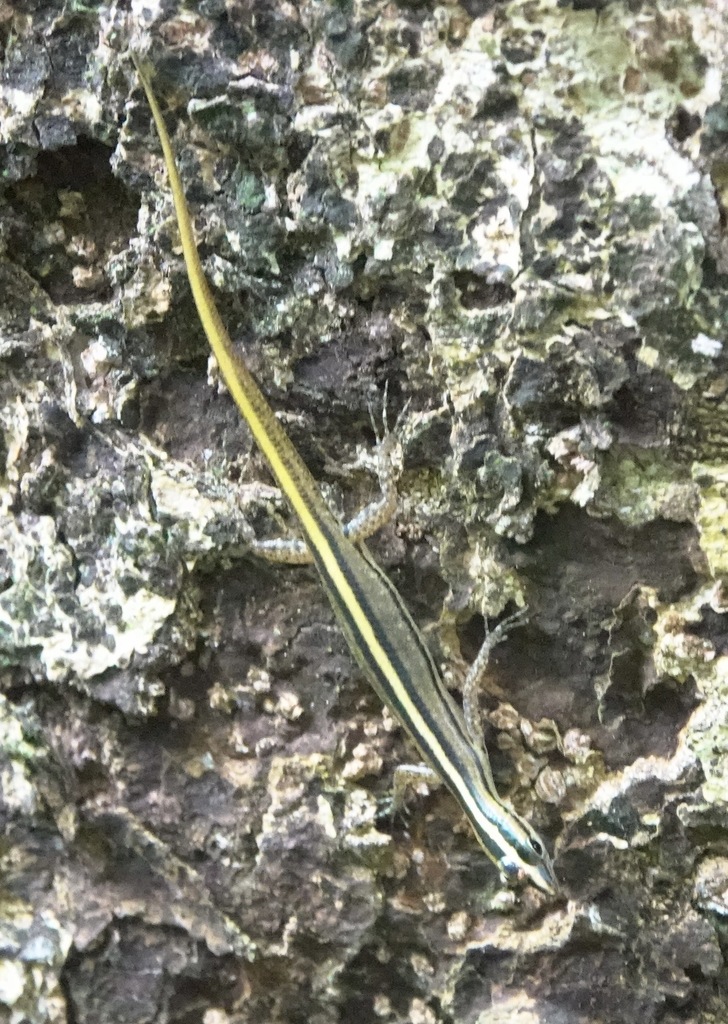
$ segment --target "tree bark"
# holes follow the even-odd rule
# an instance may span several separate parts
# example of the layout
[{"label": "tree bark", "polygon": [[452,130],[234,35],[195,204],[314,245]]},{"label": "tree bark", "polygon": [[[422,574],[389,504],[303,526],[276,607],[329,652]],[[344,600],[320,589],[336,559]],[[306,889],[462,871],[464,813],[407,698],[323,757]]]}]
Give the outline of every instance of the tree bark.
[{"label": "tree bark", "polygon": [[[194,7],[172,0],[163,7],[1,4],[0,365],[0,724],[1,916],[0,1024],[190,1024],[382,1022],[600,1024],[727,1021],[728,797],[727,398],[728,247],[726,237],[728,19],[720,4],[537,2],[215,2]],[[563,898],[508,893],[445,790],[413,796],[404,817],[386,811],[393,769],[414,755],[391,716],[360,678],[313,571],[263,565],[246,550],[250,533],[286,529],[286,508],[217,376],[189,293],[157,140],[127,49],[149,52],[198,233],[201,254],[225,323],[332,505],[346,517],[374,495],[371,456],[383,411],[398,440],[400,510],[371,545],[457,685],[491,623],[526,604],[529,618],[496,649],[481,704],[497,786],[554,846]]]}]

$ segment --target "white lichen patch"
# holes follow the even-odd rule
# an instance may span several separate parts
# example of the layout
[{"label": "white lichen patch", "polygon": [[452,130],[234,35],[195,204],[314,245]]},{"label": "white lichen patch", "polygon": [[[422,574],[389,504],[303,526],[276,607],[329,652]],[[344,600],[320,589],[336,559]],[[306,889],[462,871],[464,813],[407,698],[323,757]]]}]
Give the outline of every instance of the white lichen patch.
[{"label": "white lichen patch", "polygon": [[[704,608],[714,607],[720,595],[719,588],[711,583],[685,600],[667,605],[660,603],[657,592],[641,587],[641,596],[653,610],[655,617],[651,626],[654,675],[656,681],[670,679],[696,688],[700,702],[678,735],[675,753],[669,757],[650,756],[638,759],[621,771],[609,776],[590,797],[590,806],[607,812],[617,797],[630,798],[630,791],[648,781],[673,785],[688,777],[698,763],[704,778],[701,793],[706,804],[728,804],[728,657],[717,653],[709,637],[700,634],[699,629],[705,617]],[[660,828],[661,816],[654,811],[643,814],[643,828],[627,845],[648,844]],[[602,833],[602,839],[617,846],[616,838]]]},{"label": "white lichen patch", "polygon": [[328,759],[318,753],[306,756],[294,757],[276,757],[272,759],[268,780],[268,788],[271,800],[262,822],[262,832],[279,829],[282,816],[294,818],[306,817],[309,813],[302,803],[308,785],[328,769]]},{"label": "white lichen patch", "polygon": [[[15,659],[31,664],[41,674],[54,681],[72,679],[84,683],[112,668],[128,666],[133,657],[145,654],[156,635],[175,610],[177,594],[158,592],[146,580],[143,566],[149,551],[164,548],[162,528],[153,520],[149,508],[137,507],[137,519],[118,517],[111,520],[116,530],[95,536],[95,552],[89,557],[88,536],[61,538],[54,520],[48,516],[22,515],[16,518],[6,517],[0,521],[0,543],[9,567],[10,580],[0,596],[0,626],[5,648]],[[67,486],[69,508],[89,506],[90,498],[87,481],[80,478]]]},{"label": "white lichen patch", "polygon": [[728,466],[722,463],[714,464],[694,463],[693,468],[693,478],[698,486],[699,506],[696,523],[700,532],[701,548],[707,558],[711,572],[714,577],[725,579],[728,574]]},{"label": "white lichen patch", "polygon": [[685,745],[700,762],[705,778],[702,788],[702,797],[709,803],[728,804],[728,657],[722,656],[714,661],[710,680],[703,680],[701,687],[703,701],[692,715],[685,733]]},{"label": "white lichen patch", "polygon": [[131,598],[127,597],[113,579],[106,580],[107,586],[102,590],[97,586],[80,589],[77,595],[80,608],[96,615],[100,624],[104,623],[104,608],[115,609],[123,606],[125,613],[124,621],[119,625],[106,624],[104,643],[80,641],[74,634],[73,620],[66,616],[64,621],[58,621],[61,628],[44,641],[41,660],[49,679],[59,681],[72,676],[79,680],[87,681],[111,668],[123,668],[129,665],[134,655],[146,653],[158,631],[175,609],[176,600],[141,588]]},{"label": "white lichen patch", "polygon": [[13,1007],[20,999],[25,987],[25,971],[23,965],[16,961],[4,959],[0,961],[0,1003],[9,1008]]},{"label": "white lichen patch", "polygon": [[[663,207],[673,206],[676,192],[688,190],[697,180],[694,163],[676,152],[665,131],[665,121],[684,100],[684,79],[663,74],[644,45],[648,38],[652,48],[659,45],[654,37],[655,27],[650,18],[638,19],[623,18],[623,11],[608,7],[600,13],[597,25],[592,11],[564,11],[545,1],[540,4],[539,27],[549,40],[549,59],[526,91],[526,97],[540,114],[569,119],[577,109],[585,130],[593,139],[595,156],[615,186],[617,199],[646,194]],[[676,9],[671,15],[673,26],[663,25],[661,30],[677,51],[681,46],[689,53],[689,29]],[[690,109],[702,111],[717,99],[714,83],[705,77],[702,83],[696,80]]]},{"label": "white lichen patch", "polygon": [[516,571],[504,565],[494,552],[491,547],[485,544],[478,543],[467,552],[465,567],[468,576],[473,582],[473,591],[467,600],[485,615],[498,615],[511,601],[520,609],[526,604],[522,583]]},{"label": "white lichen patch", "polygon": [[29,1020],[59,1022],[65,1018],[65,1001],[60,988],[60,974],[71,946],[73,937],[71,930],[63,925],[53,911],[46,909],[29,912],[23,904],[12,905],[6,900],[3,906],[2,939],[12,936],[9,943],[4,943],[5,956],[0,961],[0,1003],[12,1011],[5,1019],[14,1024]]},{"label": "white lichen patch", "polygon": [[22,517],[17,521],[11,518],[3,518],[0,522],[0,546],[12,567],[11,582],[0,596],[0,630],[4,637],[4,646],[17,649],[42,648],[53,634],[54,627],[62,632],[70,631],[71,624],[69,615],[57,607],[54,614],[48,606],[46,586],[52,588],[63,578],[70,579],[73,574],[71,555],[58,540],[55,524],[50,517]]},{"label": "white lichen patch", "polygon": [[601,464],[601,485],[596,496],[596,505],[602,511],[616,516],[628,527],[637,528],[661,518],[674,521],[693,521],[698,499],[696,486],[686,475],[684,469],[657,453],[651,452],[639,460],[628,455],[618,460],[608,457]]},{"label": "white lichen patch", "polygon": [[11,760],[0,769],[0,790],[3,806],[10,812],[32,814],[36,808],[36,796],[35,789],[28,777],[24,764]]},{"label": "white lichen patch", "polygon": [[[5,459],[5,476],[8,484],[17,484],[19,477],[20,469],[19,462],[27,444],[29,425],[29,417],[25,402],[20,396],[16,396],[15,400],[9,404],[0,406],[0,427],[6,452]],[[0,508],[6,510],[15,498],[16,492],[14,487],[8,486],[0,489]]]},{"label": "white lichen patch", "polygon": [[[31,119],[44,92],[45,78],[40,72],[33,76],[23,75],[16,58],[16,48],[11,45],[6,53],[4,63],[4,80],[0,89],[0,145],[17,144],[20,140],[27,141],[27,145],[31,144]],[[33,142],[37,144],[37,131]],[[21,48],[17,48],[18,56]]]},{"label": "white lichen patch", "polygon": [[25,730],[13,707],[4,696],[0,696],[0,802],[9,812],[31,816],[36,812],[38,805],[36,789],[33,779],[33,765],[38,751],[25,739]]},{"label": "white lichen patch", "polygon": [[383,760],[380,753],[370,745],[365,743],[360,743],[353,748],[342,771],[342,778],[348,781],[354,781],[367,776],[376,776],[380,774],[383,764]]},{"label": "white lichen patch", "polygon": [[[153,265],[150,260],[141,257],[141,242],[132,243],[132,249],[137,248],[137,258],[135,262],[135,272],[131,278],[123,283],[121,306],[125,325],[129,330],[147,326],[150,320],[159,320],[170,310],[172,302],[172,281]],[[147,216],[139,215],[139,230],[142,237],[149,229],[148,223],[149,219],[147,207],[142,209],[147,210]]]},{"label": "white lichen patch", "polygon": [[692,350],[695,354],[702,355],[708,358],[713,359],[717,358],[723,350],[723,343],[721,340],[709,337],[700,331],[692,340],[691,345]]},{"label": "white lichen patch", "polygon": [[204,494],[201,489],[199,476],[181,463],[166,460],[152,466],[150,473],[150,485],[158,516],[172,524],[176,537],[182,540],[187,554],[187,565],[191,567],[193,557],[214,550],[215,542],[212,527],[223,522],[237,522],[242,531],[246,528],[239,511],[239,503],[229,489],[225,492],[221,489],[219,495]]},{"label": "white lichen patch", "polygon": [[710,601],[709,590],[694,595],[686,602],[664,606],[659,605],[655,596],[651,602],[657,611],[656,619],[652,628],[655,640],[652,654],[657,677],[670,678],[684,683],[691,679],[695,680],[702,690],[710,691],[715,684],[715,667],[716,653],[710,640],[701,637],[688,629],[691,624],[698,625],[701,620],[701,607]]},{"label": "white lichen patch", "polygon": [[[424,116],[412,114],[407,117],[407,130],[399,133],[402,143],[395,153],[387,155],[377,161],[361,160],[359,164],[359,181],[354,200],[358,209],[378,214],[384,201],[397,193],[405,176],[414,175],[429,168],[428,148],[437,130],[436,122]],[[406,116],[401,108],[388,105],[367,114],[364,121],[372,136],[382,129],[389,129]]]},{"label": "white lichen patch", "polygon": [[728,917],[728,858],[721,856],[707,856],[700,864],[697,871],[694,886],[694,902],[702,910],[719,916],[724,919]]},{"label": "white lichen patch", "polygon": [[[613,802],[620,797],[629,799],[630,790],[638,788],[645,783],[658,781],[667,785],[679,783],[694,766],[696,761],[695,754],[690,745],[683,737],[673,755],[665,758],[653,755],[639,758],[620,771],[612,774],[600,784],[590,797],[590,807],[601,810],[607,815]],[[653,819],[653,814],[648,811],[642,843],[648,843],[652,835],[652,829],[647,827]],[[617,837],[600,832],[601,838],[607,838],[612,845],[619,841]]]}]

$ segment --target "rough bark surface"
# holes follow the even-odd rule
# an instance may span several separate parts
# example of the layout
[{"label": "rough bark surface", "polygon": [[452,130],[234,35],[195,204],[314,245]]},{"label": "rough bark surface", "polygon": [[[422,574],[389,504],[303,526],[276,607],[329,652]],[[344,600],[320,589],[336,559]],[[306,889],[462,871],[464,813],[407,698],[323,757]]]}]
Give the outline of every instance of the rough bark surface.
[{"label": "rough bark surface", "polygon": [[[234,0],[117,5],[58,2],[0,4],[0,460],[0,1024],[339,1024],[612,1024],[728,1021],[728,548],[728,362],[724,342],[728,297],[728,16],[721,2],[434,2]],[[492,620],[527,603],[529,619],[498,648],[481,704],[498,785],[555,846],[563,899],[507,894],[446,792],[418,795],[403,819],[386,813],[392,769],[413,756],[398,728],[357,674],[312,571],[265,566],[245,552],[249,529],[276,529],[286,511],[228,396],[217,387],[184,273],[158,145],[127,49],[149,52],[197,225],[203,259],[225,321],[334,507],[348,513],[372,495],[370,409],[397,424],[401,470],[399,515],[371,545],[457,682]]]}]

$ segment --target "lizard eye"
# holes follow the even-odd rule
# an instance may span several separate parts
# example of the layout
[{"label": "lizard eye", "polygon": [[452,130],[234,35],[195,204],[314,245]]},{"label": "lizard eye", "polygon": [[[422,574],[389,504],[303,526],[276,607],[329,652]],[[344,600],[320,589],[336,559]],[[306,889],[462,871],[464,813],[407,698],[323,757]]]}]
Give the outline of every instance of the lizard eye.
[{"label": "lizard eye", "polygon": [[544,850],[543,846],[539,840],[535,838],[531,838],[530,841],[532,849],[536,855],[541,859],[544,855]]}]

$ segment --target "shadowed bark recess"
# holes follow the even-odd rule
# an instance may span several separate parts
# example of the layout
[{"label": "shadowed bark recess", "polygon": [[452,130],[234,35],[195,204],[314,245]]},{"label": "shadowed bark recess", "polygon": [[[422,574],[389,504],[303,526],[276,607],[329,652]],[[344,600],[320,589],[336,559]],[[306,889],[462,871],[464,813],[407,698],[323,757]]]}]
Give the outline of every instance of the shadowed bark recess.
[{"label": "shadowed bark recess", "polygon": [[[728,625],[728,398],[727,315],[728,22],[720,4],[462,0],[458,3],[315,0],[139,5],[60,3],[0,5],[0,834],[0,1024],[501,1024],[672,1024],[728,1021]],[[413,795],[403,816],[388,813],[393,769],[414,753],[357,671],[313,571],[262,564],[247,551],[250,536],[296,529],[211,362],[187,284],[157,139],[127,51],[148,53],[196,225],[201,256],[224,321],[334,509],[349,516],[377,492],[371,457],[383,409],[398,438],[399,510],[370,546],[422,627],[455,692],[489,625],[526,604],[529,616],[495,651],[480,705],[497,786],[554,847],[564,898],[508,892],[444,789]]]}]

